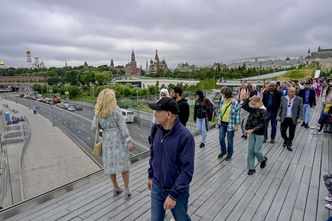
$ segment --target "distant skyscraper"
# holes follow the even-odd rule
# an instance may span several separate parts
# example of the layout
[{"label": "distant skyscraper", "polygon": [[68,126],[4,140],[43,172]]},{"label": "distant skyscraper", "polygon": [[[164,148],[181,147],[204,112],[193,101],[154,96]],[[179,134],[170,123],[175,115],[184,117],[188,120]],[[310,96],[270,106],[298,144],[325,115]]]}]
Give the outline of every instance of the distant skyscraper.
[{"label": "distant skyscraper", "polygon": [[65,67],[67,67],[67,60],[65,60]]},{"label": "distant skyscraper", "polygon": [[26,51],[27,66],[29,68],[33,67],[32,66],[31,53],[31,52],[29,48],[27,48]]}]

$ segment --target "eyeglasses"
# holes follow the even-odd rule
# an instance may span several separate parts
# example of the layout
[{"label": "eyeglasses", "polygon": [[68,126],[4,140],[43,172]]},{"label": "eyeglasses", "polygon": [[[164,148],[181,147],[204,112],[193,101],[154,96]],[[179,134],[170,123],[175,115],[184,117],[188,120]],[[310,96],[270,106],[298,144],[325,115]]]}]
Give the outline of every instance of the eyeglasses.
[{"label": "eyeglasses", "polygon": [[291,107],[291,102],[289,102],[288,105],[288,107]]}]

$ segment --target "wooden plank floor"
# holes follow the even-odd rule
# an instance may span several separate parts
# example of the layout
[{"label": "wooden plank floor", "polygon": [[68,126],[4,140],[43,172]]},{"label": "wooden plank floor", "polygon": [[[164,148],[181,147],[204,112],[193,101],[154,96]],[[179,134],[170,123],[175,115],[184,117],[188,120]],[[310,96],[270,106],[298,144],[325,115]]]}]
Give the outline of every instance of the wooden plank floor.
[{"label": "wooden plank floor", "polygon": [[[196,143],[196,151],[195,172],[190,191],[189,212],[192,220],[244,220],[270,220],[294,220],[323,221],[329,217],[329,211],[324,208],[324,197],[328,194],[321,176],[331,171],[332,160],[332,134],[312,135],[309,130],[298,125],[293,147],[294,151],[290,152],[282,146],[279,127],[278,126],[276,144],[263,143],[263,151],[268,158],[266,169],[260,169],[257,163],[257,171],[253,176],[248,176],[246,166],[247,142],[240,138],[241,134],[237,132],[234,143],[235,150],[232,160],[227,162],[223,159],[216,159],[220,151],[218,137],[218,131],[215,129],[208,131],[207,144],[205,148],[199,149],[199,137],[195,137]],[[133,194],[131,200],[124,200],[123,195],[112,197],[112,186],[107,178],[100,182],[72,191],[13,217],[7,220],[150,220],[150,192],[146,189],[148,158],[132,165],[130,177],[130,187]],[[317,109],[313,114],[312,125],[317,121],[319,113]],[[166,219],[170,219],[171,215],[168,211]]]}]

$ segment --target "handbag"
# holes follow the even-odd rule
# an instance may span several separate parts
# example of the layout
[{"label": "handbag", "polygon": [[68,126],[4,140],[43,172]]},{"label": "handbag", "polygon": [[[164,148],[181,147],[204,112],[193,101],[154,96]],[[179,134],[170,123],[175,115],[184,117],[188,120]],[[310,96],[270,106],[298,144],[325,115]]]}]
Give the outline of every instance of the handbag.
[{"label": "handbag", "polygon": [[96,134],[95,135],[95,140],[93,149],[92,154],[96,155],[97,156],[102,156],[102,140],[97,143],[98,136],[99,126],[97,122]]}]

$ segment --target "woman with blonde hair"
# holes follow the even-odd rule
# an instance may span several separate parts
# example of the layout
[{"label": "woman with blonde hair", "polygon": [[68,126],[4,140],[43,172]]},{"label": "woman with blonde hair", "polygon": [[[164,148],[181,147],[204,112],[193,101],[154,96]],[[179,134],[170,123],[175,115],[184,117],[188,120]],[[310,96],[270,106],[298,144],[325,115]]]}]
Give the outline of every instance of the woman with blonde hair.
[{"label": "woman with blonde hair", "polygon": [[110,89],[104,89],[98,95],[95,107],[95,114],[92,126],[94,128],[99,127],[103,132],[102,153],[102,157],[104,172],[104,174],[109,175],[114,188],[113,191],[113,196],[120,194],[123,190],[119,186],[116,178],[116,174],[121,172],[124,184],[125,194],[125,199],[128,199],[131,195],[129,188],[129,173],[130,159],[129,152],[133,147],[132,139],[129,134],[122,112],[117,103],[114,91]]},{"label": "woman with blonde hair", "polygon": [[245,100],[242,106],[243,109],[249,112],[248,119],[245,128],[249,135],[248,142],[248,150],[247,161],[248,175],[252,175],[256,172],[255,167],[255,157],[260,163],[260,168],[265,168],[266,166],[267,157],[264,156],[261,150],[262,145],[264,138],[265,127],[267,118],[268,118],[266,109],[262,101],[261,97],[255,95],[249,99]]}]

